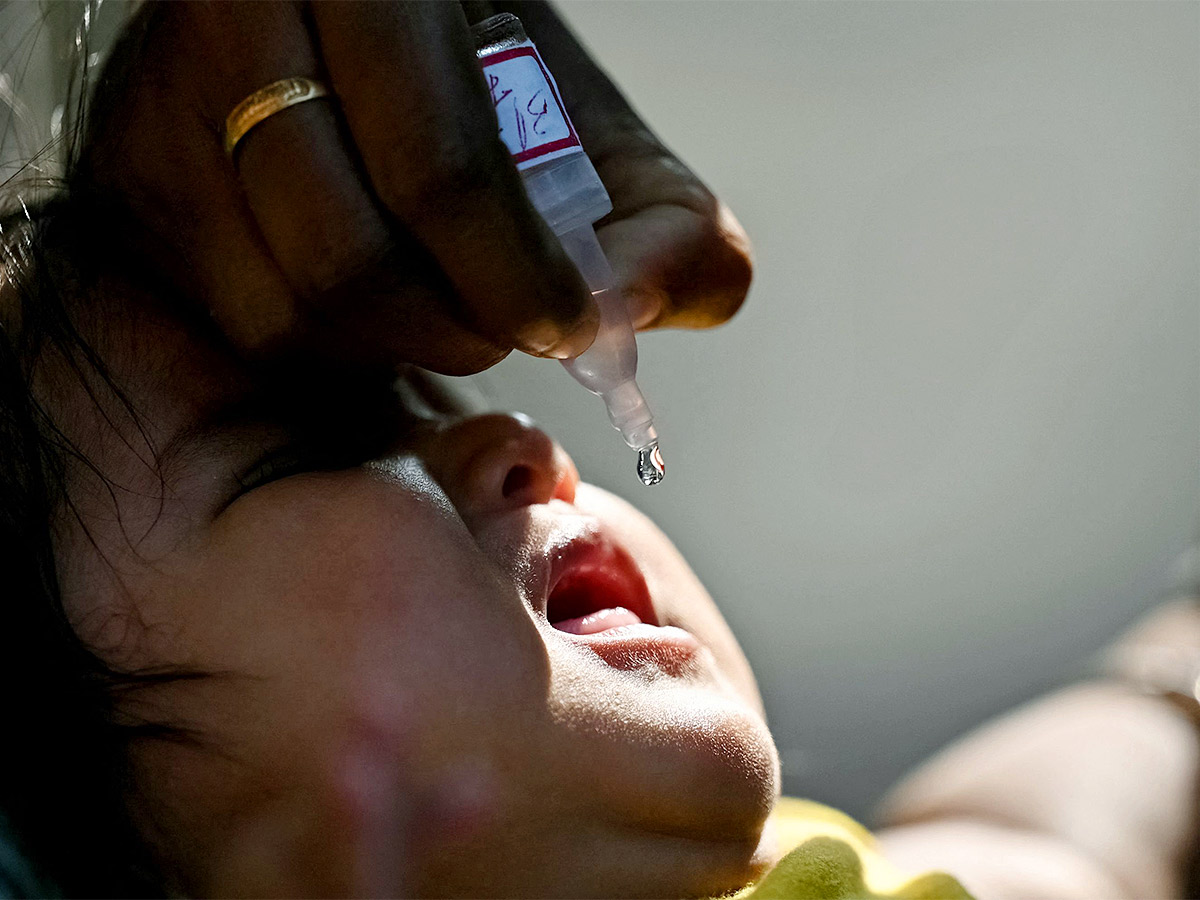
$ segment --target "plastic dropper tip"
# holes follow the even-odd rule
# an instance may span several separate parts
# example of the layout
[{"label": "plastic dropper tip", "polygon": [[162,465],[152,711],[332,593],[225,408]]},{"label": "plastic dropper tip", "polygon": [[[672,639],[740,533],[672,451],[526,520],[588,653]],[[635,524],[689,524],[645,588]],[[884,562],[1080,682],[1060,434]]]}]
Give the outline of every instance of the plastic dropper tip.
[{"label": "plastic dropper tip", "polygon": [[652,486],[661,482],[665,475],[665,465],[657,441],[638,450],[637,470],[639,477],[643,484],[647,486]]}]

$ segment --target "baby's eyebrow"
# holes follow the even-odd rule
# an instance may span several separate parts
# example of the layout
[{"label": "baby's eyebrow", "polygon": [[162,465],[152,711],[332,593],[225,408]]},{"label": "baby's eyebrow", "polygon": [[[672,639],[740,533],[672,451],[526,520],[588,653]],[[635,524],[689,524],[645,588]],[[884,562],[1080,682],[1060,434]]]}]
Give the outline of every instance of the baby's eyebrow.
[{"label": "baby's eyebrow", "polygon": [[[244,451],[247,442],[263,446],[294,440],[327,444],[333,435],[357,452],[369,446],[379,450],[427,416],[413,411],[411,401],[399,388],[399,382],[344,387],[333,381],[334,388],[314,389],[314,383],[290,384],[283,390],[277,381],[258,385],[203,410],[179,427],[163,445],[156,458],[161,477],[169,482],[180,476],[189,464],[208,457],[227,456],[232,450]],[[444,395],[433,400],[441,407],[454,403]]]},{"label": "baby's eyebrow", "polygon": [[251,430],[262,432],[278,430],[277,415],[273,422],[269,400],[260,393],[249,393],[234,400],[214,407],[182,425],[165,443],[157,454],[157,464],[163,476],[168,477],[179,466],[209,448],[227,448],[239,432],[244,433]]}]

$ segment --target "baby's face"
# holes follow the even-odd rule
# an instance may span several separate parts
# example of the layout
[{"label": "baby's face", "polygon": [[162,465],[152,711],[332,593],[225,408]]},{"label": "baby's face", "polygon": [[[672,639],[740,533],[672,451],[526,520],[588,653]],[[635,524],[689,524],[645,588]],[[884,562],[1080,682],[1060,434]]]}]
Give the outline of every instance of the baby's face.
[{"label": "baby's face", "polygon": [[161,454],[160,474],[135,430],[117,416],[118,435],[78,396],[71,426],[114,488],[80,474],[73,495],[92,538],[64,517],[59,557],[67,610],[81,636],[114,666],[195,669],[211,676],[169,683],[130,697],[127,712],[187,729],[194,741],[142,741],[133,748],[137,788],[133,807],[166,867],[188,892],[235,888],[245,839],[293,802],[331,862],[316,891],[355,890],[348,864],[359,834],[333,783],[364,733],[394,756],[398,777],[370,782],[366,791],[394,790],[411,814],[393,836],[406,882],[387,891],[453,895],[709,895],[738,887],[769,860],[762,829],[777,791],[777,763],[748,664],[710,598],[664,534],[628,504],[579,480],[566,452],[526,420],[508,416],[413,418],[344,397],[336,403],[259,393],[233,362],[169,322],[140,322],[134,335],[113,335],[109,360]]}]

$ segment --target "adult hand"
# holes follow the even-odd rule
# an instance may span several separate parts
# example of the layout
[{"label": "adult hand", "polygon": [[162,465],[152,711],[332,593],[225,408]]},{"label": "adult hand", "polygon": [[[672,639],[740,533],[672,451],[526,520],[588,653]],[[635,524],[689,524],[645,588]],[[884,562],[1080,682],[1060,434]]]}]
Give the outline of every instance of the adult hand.
[{"label": "adult hand", "polygon": [[[408,363],[455,375],[485,369],[513,349],[561,358],[585,350],[595,333],[598,312],[581,279],[528,199],[502,141],[462,7],[452,3],[373,2],[291,3],[198,2],[146,4],[109,61],[96,95],[88,136],[73,188],[118,201],[140,227],[138,236],[175,285],[208,309],[235,346],[254,358],[314,351],[359,362]],[[636,324],[703,325],[727,318],[742,300],[749,278],[748,249],[739,228],[697,180],[659,145],[547,8],[517,7],[556,74],[582,137],[612,195],[615,208],[601,235],[616,272],[629,293]],[[225,115],[251,92],[288,75],[328,82],[337,99],[300,103],[266,119],[245,137],[232,161],[222,146]]]}]

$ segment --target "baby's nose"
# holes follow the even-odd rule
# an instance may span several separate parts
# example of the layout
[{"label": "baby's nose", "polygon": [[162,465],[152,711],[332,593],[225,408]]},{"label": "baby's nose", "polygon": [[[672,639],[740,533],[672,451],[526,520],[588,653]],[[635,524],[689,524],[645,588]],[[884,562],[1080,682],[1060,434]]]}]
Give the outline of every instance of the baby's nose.
[{"label": "baby's nose", "polygon": [[491,515],[556,499],[573,502],[579,476],[569,456],[557,443],[521,414],[489,414],[463,419],[439,431],[428,452],[427,465],[469,526]]}]

